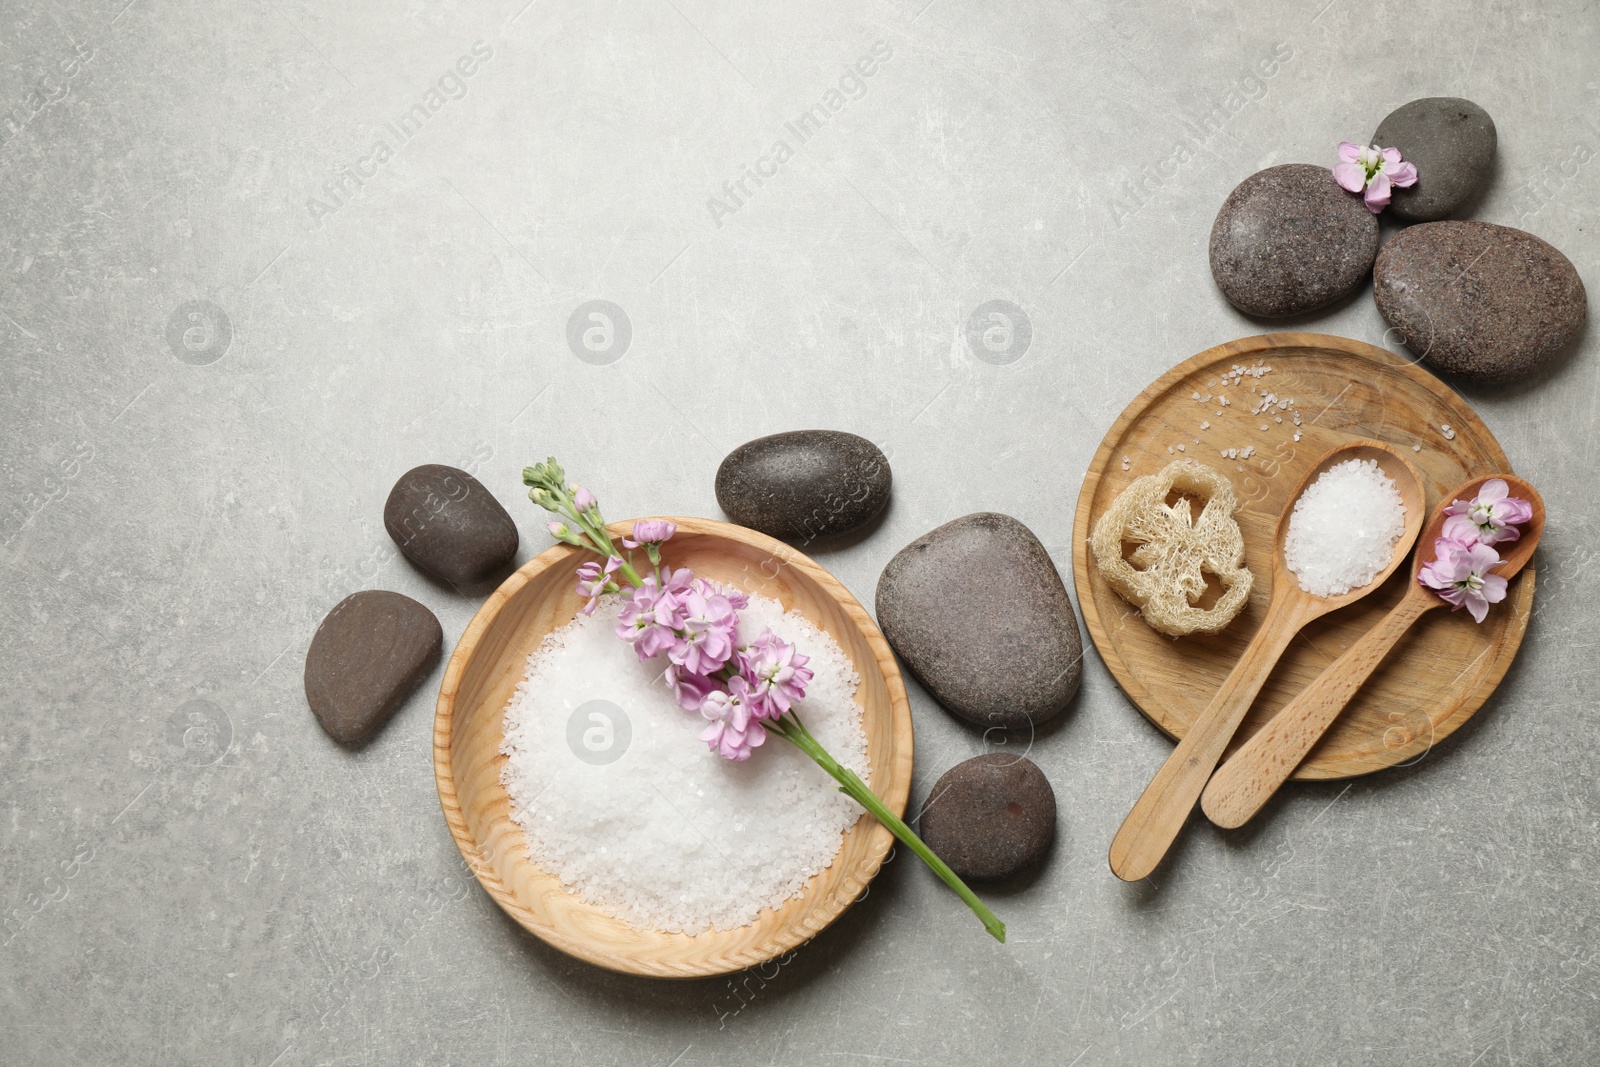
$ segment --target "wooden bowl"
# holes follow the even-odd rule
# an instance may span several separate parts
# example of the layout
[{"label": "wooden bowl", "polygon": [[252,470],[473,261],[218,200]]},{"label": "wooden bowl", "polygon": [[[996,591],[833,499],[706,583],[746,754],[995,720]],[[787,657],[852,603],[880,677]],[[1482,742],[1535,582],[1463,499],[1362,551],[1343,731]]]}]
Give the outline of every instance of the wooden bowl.
[{"label": "wooden bowl", "polygon": [[[1423,478],[1430,510],[1447,493],[1472,477],[1513,470],[1497,440],[1471,407],[1437,377],[1400,356],[1355,340],[1323,334],[1283,333],[1244,338],[1208,349],[1174,366],[1136,397],[1106,433],[1080,489],[1075,520],[1073,567],[1079,606],[1094,644],[1122,690],[1159,729],[1180,740],[1201,714],[1261,625],[1271,593],[1278,523],[1298,482],[1323,452],[1353,439],[1370,438],[1397,445]],[[1220,634],[1169,638],[1146,625],[1093,566],[1087,542],[1095,521],[1133,480],[1178,458],[1182,455],[1213,466],[1234,481],[1247,562],[1257,579],[1244,612]],[[1506,600],[1479,626],[1464,613],[1430,612],[1372,675],[1293,774],[1297,780],[1347,778],[1414,760],[1465,723],[1493,692],[1516,655],[1532,614],[1536,570],[1530,563],[1511,584]],[[1411,578],[1403,567],[1375,592],[1301,630],[1269,678],[1229,747],[1235,751],[1401,600]],[[1253,416],[1251,385],[1294,399],[1303,424],[1296,426],[1286,409]],[[1247,367],[1259,361],[1274,368],[1269,375],[1229,388],[1217,380],[1236,363]],[[1219,449],[1248,445],[1256,450],[1250,458],[1223,459]],[[1194,401],[1214,393],[1232,393],[1229,407]]]},{"label": "wooden bowl", "polygon": [[[849,831],[835,860],[778,910],[763,909],[754,923],[729,931],[711,930],[694,936],[634,928],[568,891],[529,856],[523,832],[511,817],[511,801],[501,782],[504,711],[531,654],[549,632],[573,620],[582,601],[574,591],[576,569],[590,554],[559,544],[526,563],[491,595],[468,625],[447,665],[436,707],[433,763],[443,812],[462,855],[490,896],[521,926],[560,950],[605,968],[639,975],[679,978],[711,976],[750,968],[797,947],[829,925],[863,892],[880,867],[894,839],[891,833],[865,811]],[[796,609],[839,642],[861,678],[855,700],[861,705],[871,768],[869,785],[896,815],[903,815],[911,782],[913,739],[909,705],[895,659],[874,621],[844,586],[815,562],[782,542],[748,529],[711,520],[674,517],[679,530],[667,548],[672,565],[691,567],[697,575],[780,601],[786,609]],[[614,537],[629,531],[631,522],[610,525]]]}]

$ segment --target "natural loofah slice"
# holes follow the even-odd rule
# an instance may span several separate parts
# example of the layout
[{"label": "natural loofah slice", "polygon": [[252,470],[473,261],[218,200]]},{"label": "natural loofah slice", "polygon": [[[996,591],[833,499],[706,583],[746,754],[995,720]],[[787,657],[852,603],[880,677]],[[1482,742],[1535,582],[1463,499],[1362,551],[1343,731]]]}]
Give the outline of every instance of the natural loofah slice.
[{"label": "natural loofah slice", "polygon": [[[1123,597],[1140,608],[1146,622],[1160,632],[1179,637],[1193,632],[1216,633],[1228,625],[1245,605],[1254,577],[1243,564],[1243,537],[1233,514],[1237,504],[1229,479],[1213,469],[1189,458],[1171,463],[1158,473],[1137,478],[1098,520],[1091,536],[1091,547],[1102,576]],[[1225,591],[1209,610],[1196,607],[1206,591],[1205,571],[1215,575]],[[1191,496],[1206,501],[1197,520],[1192,516]],[[1185,495],[1170,506],[1165,500],[1173,489]],[[1138,544],[1128,560],[1123,557],[1124,542]]]}]

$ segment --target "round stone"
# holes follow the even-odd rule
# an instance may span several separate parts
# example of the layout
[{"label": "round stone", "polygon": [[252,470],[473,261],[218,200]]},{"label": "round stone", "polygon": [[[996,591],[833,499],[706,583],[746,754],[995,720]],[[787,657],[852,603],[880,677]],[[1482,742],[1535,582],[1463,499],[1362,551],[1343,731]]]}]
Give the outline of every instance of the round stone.
[{"label": "round stone", "polygon": [[872,442],[853,434],[828,429],[784,432],[741,444],[723,460],[716,475],[715,490],[719,506],[734,522],[783,539],[809,539],[852,531],[873,520],[889,502],[892,475],[886,457]]},{"label": "round stone", "polygon": [[1378,249],[1379,225],[1360,197],[1340,189],[1328,168],[1305,164],[1287,164],[1260,171],[1241,182],[1228,197],[1217,216],[1210,235],[1209,256],[1214,279],[1226,298],[1242,312],[1259,317],[1284,317],[1309,312],[1338,300],[1364,283]]},{"label": "round stone", "polygon": [[512,562],[519,544],[518,530],[508,513],[488,489],[469,473],[447,465],[429,464],[411,469],[397,481],[385,503],[384,514],[385,528],[403,554],[419,567],[455,586],[472,585],[490,578]]},{"label": "round stone", "polygon": [[1052,787],[1043,772],[1027,758],[1005,753],[989,753],[965,761],[948,770],[934,785],[920,819],[920,836],[964,880],[1000,879],[1016,875],[1042,860],[1055,838],[1056,804]]},{"label": "round stone", "polygon": [[1410,226],[1388,241],[1376,262],[1374,296],[1379,311],[1413,352],[1441,370],[1481,383],[1503,383],[1532,374],[1551,362],[1581,330],[1586,317],[1586,290],[1573,264],[1556,248],[1525,231],[1483,222],[1447,221]]},{"label": "round stone", "polygon": [[1492,118],[1480,106],[1461,98],[1439,97],[1415,100],[1395,110],[1381,122],[1370,143],[1381,147],[1398,149],[1403,159],[1414,164],[1418,172],[1417,184],[1405,188],[1393,187],[1388,213],[1405,222],[1422,222],[1444,219],[1475,198],[1491,179],[1498,137]]},{"label": "round stone", "polygon": [[1031,530],[1013,517],[993,513],[975,513],[942,525],[903,548],[885,567],[876,589],[876,613],[884,634],[904,663],[935,699],[948,710],[977,726],[1016,729],[1043,722],[1062,712],[1079,688],[1082,646],[1076,613],[1050,556]]},{"label": "round stone", "polygon": [[336,605],[321,622],[307,653],[304,674],[305,695],[312,711],[326,732],[340,743],[359,742],[380,727],[438,661],[442,647],[442,629],[436,617],[423,605],[399,593],[371,589],[353,594]]}]

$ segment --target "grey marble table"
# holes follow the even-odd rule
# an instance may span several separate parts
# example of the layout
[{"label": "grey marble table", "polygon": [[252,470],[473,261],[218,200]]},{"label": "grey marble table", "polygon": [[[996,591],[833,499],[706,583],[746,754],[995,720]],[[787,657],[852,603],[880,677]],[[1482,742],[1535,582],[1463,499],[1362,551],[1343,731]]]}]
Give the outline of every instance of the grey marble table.
[{"label": "grey marble table", "polygon": [[[994,899],[1013,936],[999,948],[923,868],[899,857],[838,924],[779,969],[679,985],[620,978],[561,956],[505,919],[463,868],[437,807],[428,748],[437,670],[372,744],[350,753],[320,733],[301,693],[302,658],[322,613],[351,590],[389,587],[428,603],[453,644],[482,597],[428,580],[396,554],[380,523],[388,486],[410,465],[441,461],[473,469],[514,511],[528,558],[547,540],[518,483],[521,466],[555,451],[620,514],[718,514],[711,483],[719,459],[743,440],[785,428],[841,427],[880,442],[896,473],[893,509],[872,535],[815,554],[867,603],[889,556],[923,530],[975,509],[1010,512],[1038,532],[1066,573],[1076,489],[1100,435],[1137,390],[1184,356],[1265,327],[1232,311],[1211,284],[1204,247],[1214,211],[1240,178],[1279,161],[1323,162],[1406,99],[1463,94],[1489,109],[1502,134],[1497,180],[1474,217],[1521,226],[1563,248],[1593,288],[1600,280],[1600,18],[1593,3],[973,3],[968,0],[795,4],[480,2],[67,0],[6,6],[0,29],[0,375],[0,671],[11,687],[0,732],[0,1059],[7,1064],[1200,1064],[1578,1064],[1600,1057],[1600,869],[1596,848],[1596,333],[1543,381],[1467,395],[1551,507],[1535,620],[1505,684],[1470,726],[1413,766],[1368,779],[1294,789],[1246,832],[1194,826],[1152,883],[1120,884],[1103,858],[1114,828],[1168,750],[1091,653],[1077,705],[1032,751],[1060,798],[1061,837],[1047,870]],[[916,805],[941,771],[987,744],[915,690]],[[1020,308],[1032,332],[1016,359],[976,359],[965,337],[974,311],[994,299]],[[1368,292],[1293,325],[1391,345]]]}]

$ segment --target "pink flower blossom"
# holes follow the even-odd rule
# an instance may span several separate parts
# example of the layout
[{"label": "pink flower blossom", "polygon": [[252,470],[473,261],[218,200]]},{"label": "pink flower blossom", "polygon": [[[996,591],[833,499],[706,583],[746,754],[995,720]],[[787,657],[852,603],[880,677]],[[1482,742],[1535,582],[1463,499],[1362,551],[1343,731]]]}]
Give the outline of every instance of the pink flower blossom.
[{"label": "pink flower blossom", "polygon": [[704,699],[719,686],[718,681],[712,677],[691,674],[677,664],[669,662],[663,676],[667,682],[673,689],[680,706],[689,711],[699,710]]},{"label": "pink flower blossom", "polygon": [[717,690],[708,694],[700,706],[700,714],[711,723],[699,736],[714,751],[726,759],[741,761],[749,759],[751,750],[764,744],[765,730],[753,713],[752,700],[748,683],[741,677],[736,676],[728,682],[728,691]]},{"label": "pink flower blossom", "polygon": [[1530,502],[1510,495],[1506,480],[1495,478],[1483,484],[1474,500],[1455,500],[1445,510],[1451,517],[1446,523],[1444,534],[1469,545],[1474,543],[1493,544],[1520,539],[1519,526],[1532,520],[1533,510]]},{"label": "pink flower blossom", "polygon": [[741,675],[749,682],[758,717],[777,719],[789,711],[792,705],[803,699],[806,687],[813,678],[813,672],[805,666],[810,658],[797,652],[794,645],[785,642],[767,629],[741,651],[740,660]]},{"label": "pink flower blossom", "polygon": [[683,617],[678,629],[678,639],[668,654],[671,660],[693,675],[709,675],[721,669],[734,654],[737,625],[737,615],[729,599],[717,592],[709,583],[696,579],[691,589],[682,599]]},{"label": "pink flower blossom", "polygon": [[1456,610],[1466,607],[1476,622],[1481,623],[1486,616],[1489,605],[1502,601],[1506,597],[1507,581],[1504,577],[1486,573],[1501,562],[1498,552],[1490,545],[1481,543],[1467,546],[1441,536],[1434,545],[1435,559],[1421,568],[1418,578],[1420,584],[1435,591]]},{"label": "pink flower blossom", "polygon": [[653,658],[671,649],[677,642],[677,630],[682,622],[682,608],[674,594],[659,588],[653,574],[645,577],[643,584],[633,590],[619,617],[616,633],[620,638],[633,644],[640,660]]},{"label": "pink flower blossom", "polygon": [[584,615],[592,614],[596,608],[599,597],[605,594],[609,589],[614,592],[616,588],[612,583],[612,577],[623,562],[619,557],[611,556],[606,559],[603,571],[600,564],[592,560],[581,565],[578,569],[577,594],[588,599],[581,611]]},{"label": "pink flower blossom", "polygon": [[598,508],[598,502],[591,492],[582,487],[576,487],[573,498],[573,506],[580,515],[584,513]]},{"label": "pink flower blossom", "polygon": [[1378,214],[1390,203],[1392,186],[1405,188],[1414,185],[1419,178],[1414,164],[1402,161],[1400,152],[1396,149],[1357,145],[1350,142],[1341,142],[1338,148],[1339,163],[1333,168],[1333,175],[1340,186],[1350,192],[1363,192],[1365,205],[1371,213]]},{"label": "pink flower blossom", "polygon": [[632,528],[632,537],[623,537],[623,545],[631,550],[650,544],[658,545],[670,539],[676,532],[676,524],[665,520],[641,520],[635,522]]}]

